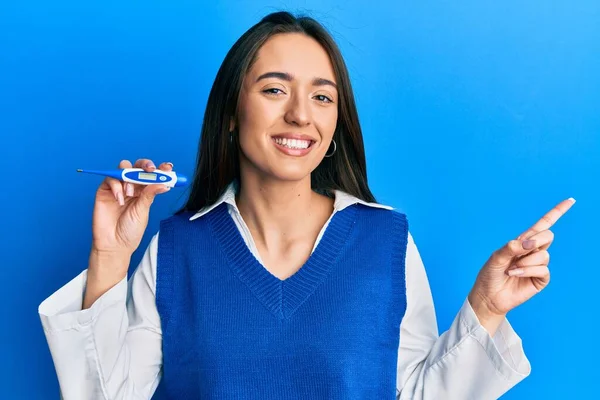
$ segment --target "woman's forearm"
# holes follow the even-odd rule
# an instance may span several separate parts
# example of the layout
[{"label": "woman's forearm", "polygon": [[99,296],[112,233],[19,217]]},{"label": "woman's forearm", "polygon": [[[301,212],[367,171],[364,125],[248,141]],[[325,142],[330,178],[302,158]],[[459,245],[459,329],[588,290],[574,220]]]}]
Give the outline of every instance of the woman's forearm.
[{"label": "woman's forearm", "polygon": [[118,254],[103,254],[92,250],[90,254],[86,288],[82,308],[87,309],[100,297],[127,276],[127,272],[131,257],[126,255]]}]

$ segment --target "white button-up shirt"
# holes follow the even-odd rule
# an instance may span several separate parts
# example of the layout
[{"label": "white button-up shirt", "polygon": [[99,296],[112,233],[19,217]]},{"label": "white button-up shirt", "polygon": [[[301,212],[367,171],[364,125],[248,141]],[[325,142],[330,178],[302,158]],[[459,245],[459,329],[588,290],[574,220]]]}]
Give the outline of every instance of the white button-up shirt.
[{"label": "white button-up shirt", "polygon": [[[155,233],[140,263],[129,280],[125,278],[95,301],[89,309],[82,310],[87,274],[87,268],[40,304],[39,314],[54,363],[62,397],[67,400],[98,399],[150,399],[161,378],[162,355],[160,318],[156,308],[155,295],[158,233]],[[397,399],[428,400],[496,399],[530,374],[530,364],[524,353],[520,339],[506,319],[492,338],[482,326],[466,298],[448,331],[439,336],[433,301],[425,269],[413,238],[409,232],[405,264],[407,308],[400,326],[397,378]],[[227,203],[229,212],[249,248],[260,263],[261,259],[248,228],[242,218],[235,201],[235,187],[232,183],[216,203],[196,213],[190,219],[200,218],[222,203]],[[341,191],[336,191],[333,214],[355,203],[391,209],[387,206],[365,202]],[[328,225],[330,217],[317,238],[313,252]]]}]

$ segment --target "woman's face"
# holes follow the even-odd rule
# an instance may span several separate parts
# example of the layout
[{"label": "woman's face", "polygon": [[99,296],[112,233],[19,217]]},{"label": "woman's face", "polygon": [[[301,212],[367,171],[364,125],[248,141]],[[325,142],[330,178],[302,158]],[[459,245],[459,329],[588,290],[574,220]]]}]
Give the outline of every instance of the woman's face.
[{"label": "woman's face", "polygon": [[313,39],[303,34],[288,33],[274,35],[259,50],[256,62],[246,76],[241,91],[237,119],[241,152],[240,166],[244,169],[250,168],[264,178],[271,178],[291,181],[304,179],[318,166],[328,149],[336,127],[338,112],[338,95],[333,67],[327,52]]}]

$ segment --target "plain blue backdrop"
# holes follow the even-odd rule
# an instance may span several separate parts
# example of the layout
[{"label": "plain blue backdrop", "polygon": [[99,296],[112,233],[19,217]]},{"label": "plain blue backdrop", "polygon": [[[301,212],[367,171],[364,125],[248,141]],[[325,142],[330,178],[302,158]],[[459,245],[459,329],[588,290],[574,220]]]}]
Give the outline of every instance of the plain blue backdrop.
[{"label": "plain blue backdrop", "polygon": [[[208,92],[223,57],[237,38],[266,13],[282,9],[306,13],[322,21],[337,39],[349,66],[364,132],[370,184],[378,200],[405,212],[428,271],[441,331],[448,328],[489,254],[527,228],[558,202],[573,195],[579,202],[554,226],[555,242],[550,249],[552,281],[546,290],[509,314],[532,364],[532,375],[508,393],[506,399],[580,399],[592,397],[599,353],[595,344],[599,271],[597,254],[600,156],[600,2],[596,1],[412,1],[248,1],[189,2],[179,1],[21,1],[0,3],[0,147],[3,178],[0,189],[2,344],[1,398],[12,399],[56,399],[59,387],[36,309],[40,302],[86,268],[91,238],[90,226],[94,195],[101,178],[75,173],[76,168],[113,168],[122,159],[151,158],[157,162],[172,161],[179,172],[193,174],[198,138]],[[181,205],[187,192],[173,190],[155,201],[146,235],[132,262],[136,266],[158,223]]]}]

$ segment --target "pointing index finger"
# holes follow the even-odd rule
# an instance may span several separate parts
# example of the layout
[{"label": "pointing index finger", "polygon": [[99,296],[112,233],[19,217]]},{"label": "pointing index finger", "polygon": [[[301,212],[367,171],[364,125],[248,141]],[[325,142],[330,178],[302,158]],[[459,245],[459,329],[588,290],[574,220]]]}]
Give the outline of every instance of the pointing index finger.
[{"label": "pointing index finger", "polygon": [[517,238],[519,239],[527,239],[539,232],[546,230],[553,226],[572,206],[575,203],[575,199],[569,198],[570,199],[563,200],[547,213],[531,227],[526,231]]}]

